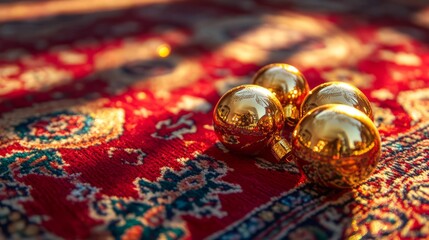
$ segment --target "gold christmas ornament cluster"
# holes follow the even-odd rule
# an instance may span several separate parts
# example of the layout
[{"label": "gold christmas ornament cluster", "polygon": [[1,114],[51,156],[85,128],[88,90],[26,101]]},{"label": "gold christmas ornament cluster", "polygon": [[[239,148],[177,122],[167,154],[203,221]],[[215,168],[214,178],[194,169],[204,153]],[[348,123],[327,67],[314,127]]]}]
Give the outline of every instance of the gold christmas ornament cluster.
[{"label": "gold christmas ornament cluster", "polygon": [[[255,155],[268,148],[278,160],[292,159],[306,176],[310,180],[318,184],[329,187],[347,188],[358,185],[367,179],[375,168],[379,160],[381,152],[381,142],[379,134],[372,120],[373,114],[370,103],[364,94],[358,89],[348,84],[340,82],[331,82],[320,85],[310,91],[306,79],[295,67],[285,64],[278,63],[265,66],[256,73],[253,79],[253,84],[239,86],[230,90],[221,97],[214,110],[213,117],[214,129],[220,141],[229,149],[240,154]],[[290,144],[283,136],[283,130],[286,124],[294,127]]]}]

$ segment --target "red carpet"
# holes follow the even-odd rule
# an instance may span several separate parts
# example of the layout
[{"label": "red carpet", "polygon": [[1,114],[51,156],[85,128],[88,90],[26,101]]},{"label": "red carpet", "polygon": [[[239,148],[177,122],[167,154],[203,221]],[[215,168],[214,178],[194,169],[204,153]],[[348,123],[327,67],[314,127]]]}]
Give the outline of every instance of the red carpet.
[{"label": "red carpet", "polygon": [[[429,3],[420,0],[362,1],[302,0],[232,1],[200,1],[3,1],[0,5],[0,214],[1,238],[12,239],[156,239],[343,239],[412,239],[429,238]],[[250,82],[251,77],[261,66],[275,62],[285,62],[298,67],[306,77],[311,88],[327,81],[341,81],[351,83],[363,91],[373,104],[376,123],[382,138],[382,157],[376,171],[368,181],[352,190],[324,189],[307,182],[294,164],[276,162],[269,154],[253,158],[232,154],[218,142],[212,128],[212,110],[221,95],[231,87]],[[285,136],[289,137],[290,129],[286,129]]]}]

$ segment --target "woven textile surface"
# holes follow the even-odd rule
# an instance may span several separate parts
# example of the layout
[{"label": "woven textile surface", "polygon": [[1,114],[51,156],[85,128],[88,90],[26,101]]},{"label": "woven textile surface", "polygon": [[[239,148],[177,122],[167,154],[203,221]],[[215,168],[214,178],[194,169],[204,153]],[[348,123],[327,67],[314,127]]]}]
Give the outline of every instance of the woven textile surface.
[{"label": "woven textile surface", "polygon": [[[425,1],[390,0],[386,1],[355,0],[337,1],[298,0],[236,1],[222,0],[202,1],[4,1],[0,2],[0,222],[1,238],[12,239],[339,239],[408,239],[429,238],[429,4]],[[253,75],[260,67],[273,62],[289,63],[300,69],[306,77],[311,88],[328,81],[348,82],[361,89],[372,102],[376,123],[382,139],[382,156],[375,172],[366,182],[353,189],[339,190],[322,188],[308,182],[293,163],[276,162],[268,152],[256,157],[239,156],[230,152],[219,143],[212,126],[212,111],[220,96],[232,87],[250,82]],[[288,139],[292,129],[285,129],[284,134]]]}]

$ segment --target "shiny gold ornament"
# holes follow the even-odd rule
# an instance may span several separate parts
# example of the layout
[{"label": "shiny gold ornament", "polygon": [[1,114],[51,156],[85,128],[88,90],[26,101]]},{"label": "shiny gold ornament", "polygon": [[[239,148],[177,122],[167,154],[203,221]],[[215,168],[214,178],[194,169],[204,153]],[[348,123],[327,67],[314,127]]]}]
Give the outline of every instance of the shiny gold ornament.
[{"label": "shiny gold ornament", "polygon": [[341,82],[329,82],[320,85],[311,90],[307,96],[304,100],[301,106],[301,117],[302,117],[311,110],[319,106],[327,104],[341,104],[351,106],[363,112],[372,120],[374,119],[373,113],[370,102],[364,94],[357,88],[347,83]]},{"label": "shiny gold ornament", "polygon": [[367,179],[373,171],[378,163],[381,151],[381,142],[379,134],[373,122],[362,112],[350,106],[337,104],[331,104],[315,108],[302,118],[294,129],[292,140],[293,155],[297,164],[302,170],[309,180],[324,186],[343,188],[353,187],[361,183]]},{"label": "shiny gold ornament", "polygon": [[281,105],[277,98],[268,90],[262,87],[255,85],[243,85],[232,89],[223,95],[215,107],[213,114],[214,129],[220,141],[229,149],[247,155],[255,155],[269,147],[277,159],[280,159],[290,152],[290,146],[281,136],[281,132],[284,126],[284,118]]},{"label": "shiny gold ornament", "polygon": [[268,89],[277,97],[283,107],[286,123],[293,126],[297,123],[300,117],[300,111],[299,113],[300,106],[309,91],[309,87],[307,82],[303,75],[294,67],[290,65],[281,63],[273,63],[275,64],[270,64],[263,67],[257,72],[253,78],[253,83]]}]

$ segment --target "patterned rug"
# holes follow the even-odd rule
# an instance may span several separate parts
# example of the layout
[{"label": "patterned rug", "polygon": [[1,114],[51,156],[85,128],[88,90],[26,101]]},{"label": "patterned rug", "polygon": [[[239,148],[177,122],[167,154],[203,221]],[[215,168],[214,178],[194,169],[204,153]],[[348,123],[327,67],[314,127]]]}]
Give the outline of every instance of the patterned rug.
[{"label": "patterned rug", "polygon": [[[100,1],[21,1],[0,2],[0,226],[2,239],[247,239],[406,239],[429,238],[429,3],[423,0],[396,0],[384,1],[356,0],[336,1],[332,0],[178,1]],[[252,158],[233,154],[219,143],[212,128],[212,110],[221,95],[233,86],[249,83],[253,74],[262,66],[274,62],[285,62],[296,66],[305,74],[311,88],[326,81],[341,81],[350,83],[361,89],[373,104],[375,120],[383,141],[381,162],[370,179],[355,189],[343,190],[321,188],[308,182],[293,163],[277,163],[268,153]],[[290,136],[290,129],[286,129],[285,136]]]}]

